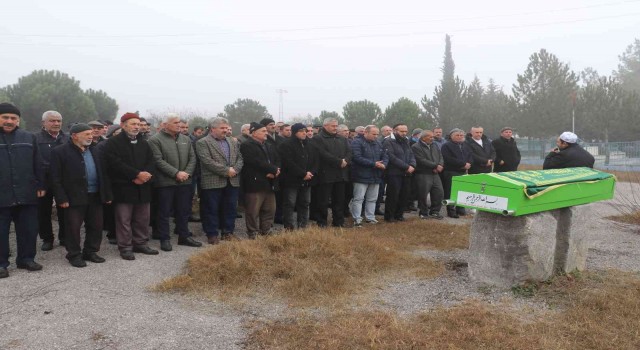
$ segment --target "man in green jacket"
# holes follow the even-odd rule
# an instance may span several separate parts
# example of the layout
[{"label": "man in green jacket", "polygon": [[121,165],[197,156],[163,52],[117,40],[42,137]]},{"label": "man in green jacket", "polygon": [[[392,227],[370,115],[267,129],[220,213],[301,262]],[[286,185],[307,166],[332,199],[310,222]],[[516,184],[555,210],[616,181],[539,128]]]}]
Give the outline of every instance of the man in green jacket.
[{"label": "man in green jacket", "polygon": [[199,247],[203,244],[192,238],[188,229],[188,219],[191,212],[191,190],[192,176],[195,169],[196,161],[195,153],[189,137],[181,133],[181,124],[180,117],[176,114],[169,112],[162,123],[163,129],[148,140],[155,159],[158,172],[154,185],[156,193],[157,205],[156,228],[160,238],[162,251],[172,251],[169,232],[169,218],[173,212],[176,225],[175,231],[179,235],[178,244],[194,247]]}]

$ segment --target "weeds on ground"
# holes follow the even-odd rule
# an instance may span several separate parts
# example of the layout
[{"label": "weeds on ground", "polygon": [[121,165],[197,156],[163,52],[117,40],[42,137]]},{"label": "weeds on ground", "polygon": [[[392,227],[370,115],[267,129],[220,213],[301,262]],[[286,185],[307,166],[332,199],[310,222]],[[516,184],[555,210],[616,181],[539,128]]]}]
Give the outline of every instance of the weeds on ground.
[{"label": "weeds on ground", "polygon": [[433,249],[445,249],[464,248],[468,246],[468,227],[415,220],[392,225],[383,224],[368,226],[368,230],[314,228],[257,239],[224,243],[210,248],[193,256],[188,260],[185,273],[164,281],[154,288],[158,291],[194,292],[224,299],[254,295],[266,296],[270,295],[297,305],[322,305],[331,304],[367,290],[375,278],[384,276],[432,278],[443,273],[445,269],[441,263],[415,256],[409,252],[418,247]]},{"label": "weeds on ground", "polygon": [[574,274],[555,278],[550,283],[540,285],[534,298],[562,306],[559,312],[541,314],[534,318],[525,318],[512,311],[505,311],[484,303],[469,301],[456,307],[425,312],[409,318],[400,318],[396,314],[380,312],[343,313],[320,319],[307,316],[291,320],[270,322],[251,333],[247,346],[251,349],[297,349],[310,348],[333,349],[413,349],[417,348],[444,349],[635,349],[640,347],[640,282],[637,274],[610,271],[599,273],[586,273],[578,278]]}]

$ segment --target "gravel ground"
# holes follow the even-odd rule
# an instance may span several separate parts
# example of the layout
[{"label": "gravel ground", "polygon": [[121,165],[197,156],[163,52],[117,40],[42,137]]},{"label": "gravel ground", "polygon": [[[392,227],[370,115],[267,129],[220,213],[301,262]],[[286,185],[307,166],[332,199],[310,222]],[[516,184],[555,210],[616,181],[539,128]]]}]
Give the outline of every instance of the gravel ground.
[{"label": "gravel ground", "polygon": [[[88,267],[81,269],[70,266],[64,258],[64,248],[56,246],[53,251],[39,252],[35,260],[44,265],[44,271],[32,273],[10,267],[10,277],[0,281],[0,349],[229,349],[242,348],[247,331],[245,325],[247,321],[290,315],[291,310],[284,305],[265,306],[258,303],[241,308],[195,297],[150,292],[148,288],[163,279],[180,273],[187,258],[193,253],[202,249],[178,246],[174,237],[174,251],[154,256],[136,255],[136,261],[125,261],[121,259],[115,246],[103,242],[101,254],[108,262],[101,264],[88,263]],[[450,306],[470,298],[503,304],[509,307],[543,309],[545,305],[536,304],[526,299],[514,298],[510,291],[480,286],[469,280],[466,269],[467,252],[463,249],[449,252],[435,251],[417,251],[419,255],[447,262],[448,273],[432,280],[394,282],[377,292],[370,307],[391,310],[404,315],[440,306]],[[590,234],[592,243],[587,264],[589,269],[618,269],[628,271],[640,271],[640,235],[637,228],[614,224],[602,217],[617,214],[615,203],[627,203],[634,194],[640,198],[640,185],[618,184],[616,200],[594,204],[599,217],[594,219]],[[190,223],[196,239],[204,241],[199,223]],[[445,219],[452,223],[468,223],[470,218],[460,220]],[[238,222],[240,233],[244,230],[244,222],[242,218]],[[151,241],[150,246],[158,249],[158,241]],[[15,257],[15,244],[12,248]]]}]

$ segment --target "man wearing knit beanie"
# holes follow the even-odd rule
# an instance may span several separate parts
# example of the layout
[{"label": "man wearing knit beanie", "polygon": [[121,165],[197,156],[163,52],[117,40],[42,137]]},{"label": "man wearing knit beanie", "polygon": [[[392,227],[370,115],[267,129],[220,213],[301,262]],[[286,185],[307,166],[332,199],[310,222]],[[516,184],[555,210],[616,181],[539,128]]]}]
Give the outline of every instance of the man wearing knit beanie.
[{"label": "man wearing knit beanie", "polygon": [[[0,165],[0,178],[6,179],[7,187],[0,191],[0,219],[3,223],[0,227],[0,278],[8,278],[9,234],[9,228],[11,221],[15,223],[17,243],[17,251],[16,264],[18,268],[33,271],[41,270],[42,266],[34,261],[36,253],[36,244],[38,231],[37,208],[37,199],[45,195],[41,160],[38,150],[38,143],[34,135],[19,128],[20,112],[18,108],[8,103],[0,103]],[[21,176],[13,176],[17,173]]]},{"label": "man wearing knit beanie", "polygon": [[267,129],[267,133],[268,137],[266,142],[275,148],[276,146],[276,134],[277,136],[276,129],[276,124],[274,120],[270,118],[265,118],[260,121],[260,124],[264,125]]}]

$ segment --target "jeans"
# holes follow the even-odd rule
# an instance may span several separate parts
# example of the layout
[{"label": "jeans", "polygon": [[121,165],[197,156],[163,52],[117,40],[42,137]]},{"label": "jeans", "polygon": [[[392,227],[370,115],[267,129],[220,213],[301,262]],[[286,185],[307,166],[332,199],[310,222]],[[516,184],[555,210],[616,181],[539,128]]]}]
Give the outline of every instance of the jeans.
[{"label": "jeans", "polygon": [[191,185],[179,185],[177,186],[160,187],[155,189],[157,198],[156,207],[156,231],[159,236],[160,240],[170,240],[169,227],[170,229],[170,219],[172,212],[175,218],[175,231],[181,237],[189,237],[188,219],[191,214]]},{"label": "jeans", "polygon": [[[230,234],[234,232],[235,228],[235,223],[237,212],[237,204],[239,192],[239,188],[227,183],[227,186],[223,188],[207,189],[201,191],[200,206],[201,204],[201,217],[203,230],[208,237],[217,236],[220,228],[224,234]],[[223,208],[223,215],[220,215],[220,208]]]},{"label": "jeans", "polygon": [[358,183],[353,183],[353,197],[351,201],[351,215],[357,223],[362,221],[361,215],[363,202],[365,202],[365,218],[368,220],[375,220],[375,210],[377,198],[378,198],[379,184]]},{"label": "jeans", "polygon": [[[285,187],[281,190],[283,197],[283,223],[285,228],[290,229],[296,228],[296,222],[298,228],[303,228],[307,226],[309,218],[309,209],[311,197],[311,188],[307,186],[303,187]],[[294,208],[297,213],[297,220],[294,220]]]},{"label": "jeans", "polygon": [[7,268],[9,265],[8,256],[9,258],[9,237],[10,225],[13,220],[15,226],[17,245],[17,251],[16,264],[26,263],[34,260],[36,253],[36,243],[38,235],[38,221],[37,216],[38,214],[37,205],[17,205],[19,206],[5,207],[0,208],[0,267]]}]

